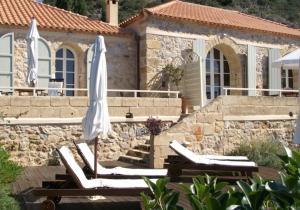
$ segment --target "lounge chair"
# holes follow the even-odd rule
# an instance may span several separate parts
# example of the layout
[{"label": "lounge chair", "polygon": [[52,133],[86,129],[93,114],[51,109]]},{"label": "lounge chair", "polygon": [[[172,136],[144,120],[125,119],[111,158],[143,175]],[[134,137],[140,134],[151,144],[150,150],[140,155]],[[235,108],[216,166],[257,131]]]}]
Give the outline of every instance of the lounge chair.
[{"label": "lounge chair", "polygon": [[[170,144],[170,148],[177,154],[177,156],[169,155],[164,166],[168,169],[168,174],[171,178],[171,181],[177,181],[181,180],[184,181],[191,178],[187,176],[192,176],[206,174],[217,176],[221,179],[225,179],[229,181],[234,181],[237,179],[243,179],[247,180],[248,178],[252,177],[254,172],[258,172],[258,166],[253,162],[241,157],[234,158],[233,156],[204,156],[196,154],[180,144],[176,141],[172,141]],[[186,176],[184,176],[184,171],[185,173]]]},{"label": "lounge chair", "polygon": [[[97,162],[97,174],[101,177],[114,177],[112,178],[121,177],[130,177],[130,178],[143,176],[155,178],[168,176],[167,175],[168,172],[167,169],[135,169],[119,167],[111,168],[106,168],[101,165]],[[94,154],[86,143],[81,143],[77,144],[74,142],[78,152],[85,164],[87,169],[92,173],[90,174],[94,174]]]},{"label": "lounge chair", "polygon": [[[76,161],[70,150],[64,146],[57,151],[64,165],[72,178],[71,182],[65,180],[61,181],[57,180],[53,182],[44,182],[42,188],[36,188],[32,191],[34,196],[45,196],[48,198],[42,204],[42,209],[55,210],[55,205],[60,201],[61,197],[68,196],[92,196],[96,195],[111,196],[139,196],[141,192],[149,193],[149,189],[143,179],[105,179],[101,178],[93,179],[87,179],[87,178],[81,168]],[[156,182],[156,179],[151,181]]]}]

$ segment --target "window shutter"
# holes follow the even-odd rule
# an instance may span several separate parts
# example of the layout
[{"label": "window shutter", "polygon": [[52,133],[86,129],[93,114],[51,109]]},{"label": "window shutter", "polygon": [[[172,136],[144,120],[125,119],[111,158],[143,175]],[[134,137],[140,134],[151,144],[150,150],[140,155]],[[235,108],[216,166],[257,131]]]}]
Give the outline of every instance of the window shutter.
[{"label": "window shutter", "polygon": [[47,43],[43,39],[39,39],[38,42],[38,62],[39,60],[38,67],[38,87],[40,87],[44,88],[48,87],[49,80],[51,77],[51,54],[50,49]]},{"label": "window shutter", "polygon": [[[8,33],[10,34],[6,34],[1,37],[0,38],[0,64],[1,62],[0,71],[0,87],[12,87],[13,85],[13,48],[14,34],[12,33]],[[8,89],[4,89],[4,91],[9,91]]]},{"label": "window shutter", "polygon": [[204,106],[205,100],[205,77],[202,75],[205,75],[205,60],[204,60],[206,56],[205,51],[206,51],[205,46],[205,40],[201,39],[198,39],[193,42],[193,52],[199,56],[199,60],[195,63],[187,64],[187,66],[185,70],[184,79],[185,77],[184,87],[185,85],[184,91],[184,95],[188,98],[190,107],[191,106]]},{"label": "window shutter", "polygon": [[[269,89],[281,89],[281,73],[280,68],[273,67],[272,64],[275,61],[281,57],[279,49],[269,49]],[[279,94],[278,91],[270,91],[270,95],[277,95]]]},{"label": "window shutter", "polygon": [[[255,89],[256,89],[256,47],[251,45],[248,45],[248,63],[247,67],[248,71],[248,88]],[[254,96],[256,95],[256,91],[255,90],[252,90],[248,91],[248,93],[249,96]]]}]

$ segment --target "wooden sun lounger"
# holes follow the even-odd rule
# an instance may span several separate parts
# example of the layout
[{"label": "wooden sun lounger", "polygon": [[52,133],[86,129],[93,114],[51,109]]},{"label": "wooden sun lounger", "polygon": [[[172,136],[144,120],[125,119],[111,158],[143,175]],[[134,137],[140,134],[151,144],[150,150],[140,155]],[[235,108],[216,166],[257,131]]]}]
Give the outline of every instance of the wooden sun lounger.
[{"label": "wooden sun lounger", "polygon": [[[146,194],[150,194],[150,190],[145,183],[141,184],[143,181],[142,179],[135,179],[137,180],[129,179],[124,180],[104,179],[88,180],[79,166],[72,155],[66,158],[64,153],[69,150],[63,146],[64,150],[57,150],[66,169],[69,172],[68,179],[63,180],[49,181],[43,183],[41,188],[34,188],[31,193],[36,196],[47,197],[47,199],[42,203],[41,208],[43,210],[55,210],[56,206],[60,201],[61,197],[68,196],[94,196],[98,195],[107,196],[140,196],[141,191]],[[125,185],[129,182],[134,183],[138,182],[140,184],[136,184],[137,187],[128,187]],[[126,184],[122,186],[117,185],[112,182],[120,181],[117,183]],[[96,182],[100,187],[93,187],[92,183]],[[112,183],[112,187],[106,187],[111,185],[108,183]]]},{"label": "wooden sun lounger", "polygon": [[[166,169],[141,169],[143,168],[137,169],[127,168],[123,168],[126,172],[126,170],[130,170],[131,172],[135,173],[135,175],[121,174],[104,174],[98,173],[97,177],[104,178],[111,178],[122,179],[126,178],[137,179],[143,177],[153,178],[157,178],[166,177],[167,175],[167,171]],[[87,176],[93,176],[94,174],[93,166],[94,164],[94,158],[93,160],[89,162],[85,154],[83,154],[79,144],[77,144],[74,140],[73,142],[74,144],[78,153],[82,159],[85,165],[83,169],[85,172]],[[104,170],[113,170],[105,168],[98,163],[98,168],[101,172],[101,168]],[[87,147],[86,143],[80,143],[85,145],[80,145]],[[86,152],[87,152],[91,153],[90,149],[88,148]],[[142,171],[141,170],[144,172],[140,175],[138,171]],[[62,178],[63,177],[58,175],[58,177]],[[148,170],[149,174],[146,174]],[[156,174],[154,173],[159,172]]]},{"label": "wooden sun lounger", "polygon": [[[191,181],[191,178],[199,175],[203,175],[207,174],[213,176],[217,176],[219,180],[225,180],[230,182],[234,182],[237,180],[247,180],[252,177],[253,177],[253,173],[258,172],[258,167],[254,164],[250,164],[254,162],[244,161],[214,161],[218,164],[209,164],[199,163],[193,162],[190,158],[183,155],[183,152],[176,150],[181,148],[176,148],[170,147],[174,150],[177,155],[169,155],[165,161],[164,167],[168,169],[168,176],[170,176],[172,181],[180,181],[187,182]],[[231,162],[236,165],[227,165]],[[223,162],[228,164],[222,165]],[[248,162],[250,166],[246,166]],[[195,154],[194,157],[198,157]],[[191,153],[191,151],[188,152]]]}]

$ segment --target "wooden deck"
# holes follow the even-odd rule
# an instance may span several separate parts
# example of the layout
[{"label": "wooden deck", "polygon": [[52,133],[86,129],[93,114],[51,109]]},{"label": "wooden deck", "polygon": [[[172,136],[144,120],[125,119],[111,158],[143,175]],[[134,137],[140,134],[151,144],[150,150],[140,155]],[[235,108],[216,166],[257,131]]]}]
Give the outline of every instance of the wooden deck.
[{"label": "wooden deck", "polygon": [[[65,173],[64,167],[56,166],[43,166],[39,167],[27,167],[23,172],[12,185],[12,191],[14,196],[20,201],[22,210],[40,210],[40,203],[46,198],[36,198],[31,195],[30,190],[34,187],[41,187],[42,181],[50,181],[55,179],[55,174],[60,173]],[[123,196],[119,197],[105,197],[105,199],[101,199],[94,201],[92,201],[86,197],[64,197],[58,206],[56,210],[86,210],[84,209],[91,210],[114,210],[114,209],[118,210],[121,208],[128,210],[137,210],[141,209],[140,204],[140,197],[128,197]],[[191,209],[187,199],[185,198],[184,193],[181,193],[180,201],[179,204],[185,208],[183,209]],[[114,166],[118,166],[129,167],[131,166],[123,163],[115,162],[111,162],[107,165]],[[169,187],[177,191],[181,191],[180,186],[175,183],[171,183]]]}]

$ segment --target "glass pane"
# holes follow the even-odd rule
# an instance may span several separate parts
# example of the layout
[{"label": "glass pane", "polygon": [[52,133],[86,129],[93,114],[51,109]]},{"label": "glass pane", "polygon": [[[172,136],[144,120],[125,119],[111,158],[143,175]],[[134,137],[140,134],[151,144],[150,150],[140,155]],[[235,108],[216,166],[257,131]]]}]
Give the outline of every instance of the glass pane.
[{"label": "glass pane", "polygon": [[283,69],[281,72],[281,77],[284,78],[286,77],[286,70]]},{"label": "glass pane", "polygon": [[216,73],[220,73],[220,61],[214,61],[214,72]]},{"label": "glass pane", "polygon": [[210,59],[210,56],[211,52],[212,51],[208,52],[206,59]]},{"label": "glass pane", "polygon": [[207,99],[211,99],[211,87],[210,86],[206,86],[206,93]]},{"label": "glass pane", "polygon": [[230,74],[224,74],[224,86],[230,86]]},{"label": "glass pane", "polygon": [[216,86],[220,86],[221,85],[221,81],[220,74],[215,74],[214,77],[214,85]]},{"label": "glass pane", "polygon": [[59,49],[56,53],[56,57],[59,58],[63,58],[63,49]]},{"label": "glass pane", "polygon": [[211,79],[210,74],[206,74],[206,85],[210,85],[211,83]]},{"label": "glass pane", "polygon": [[52,57],[50,55],[50,50],[48,46],[43,40],[39,39],[38,44],[38,50],[39,58],[48,58]]},{"label": "glass pane", "polygon": [[210,60],[206,60],[206,72],[210,72]]},{"label": "glass pane", "polygon": [[74,74],[72,73],[67,73],[66,78],[67,76],[66,80],[66,84],[69,85],[74,84]]},{"label": "glass pane", "polygon": [[292,70],[288,70],[288,77],[293,77],[293,71]]},{"label": "glass pane", "polygon": [[220,57],[220,51],[216,49],[214,49],[214,59],[218,59],[219,61]]},{"label": "glass pane", "polygon": [[39,60],[38,67],[38,75],[50,75],[51,73],[51,66],[50,61],[43,60]]},{"label": "glass pane", "polygon": [[58,71],[63,71],[63,61],[61,60],[56,60],[55,67],[57,72]]},{"label": "glass pane", "polygon": [[[67,90],[66,93],[67,96],[74,96],[74,91],[72,90]],[[74,85],[66,85],[66,88],[74,88]]]},{"label": "glass pane", "polygon": [[229,65],[227,61],[224,61],[224,73],[230,73]]},{"label": "glass pane", "polygon": [[12,57],[10,56],[0,56],[0,73],[11,73],[12,71]]},{"label": "glass pane", "polygon": [[7,36],[0,38],[0,54],[2,54],[7,55],[12,54],[12,35],[7,35]]},{"label": "glass pane", "polygon": [[289,78],[288,81],[289,84],[288,87],[289,88],[293,89],[293,78]]},{"label": "glass pane", "polygon": [[73,51],[71,51],[67,49],[67,58],[74,58],[74,56],[72,52]]},{"label": "glass pane", "polygon": [[286,88],[286,79],[284,78],[282,78],[281,81],[282,88]]},{"label": "glass pane", "polygon": [[56,79],[63,79],[63,74],[60,70],[59,72],[57,71],[56,71],[55,76]]},{"label": "glass pane", "polygon": [[216,97],[220,95],[221,95],[221,88],[219,87],[214,87],[214,96]]},{"label": "glass pane", "polygon": [[68,59],[67,64],[66,69],[67,67],[66,71],[69,72],[74,72],[74,61],[69,61]]}]

